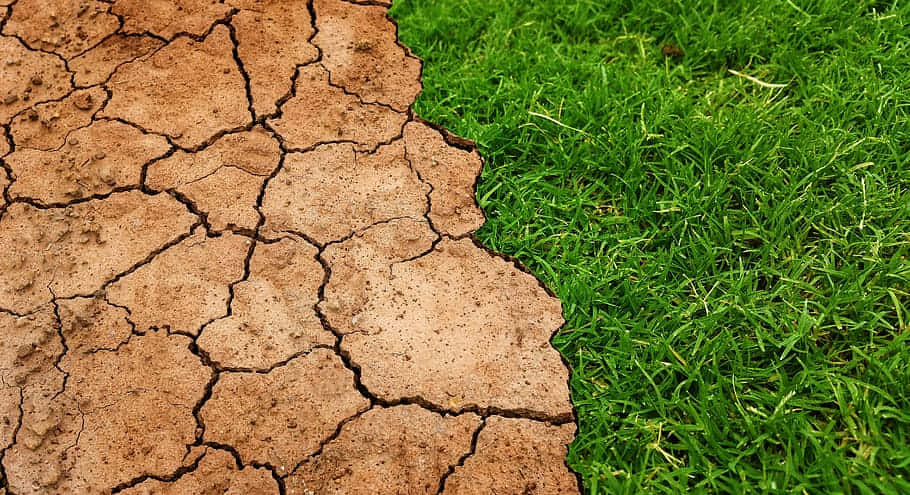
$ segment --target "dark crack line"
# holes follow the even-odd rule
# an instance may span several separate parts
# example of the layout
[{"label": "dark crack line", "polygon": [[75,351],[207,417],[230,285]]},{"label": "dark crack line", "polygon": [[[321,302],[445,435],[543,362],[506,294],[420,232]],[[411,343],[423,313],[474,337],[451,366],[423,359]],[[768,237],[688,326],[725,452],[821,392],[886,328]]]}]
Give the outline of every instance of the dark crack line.
[{"label": "dark crack line", "polygon": [[[228,29],[230,39],[233,45],[232,50],[233,57],[238,67],[240,73],[244,81],[245,90],[248,102],[248,108],[252,121],[256,123],[257,119],[255,110],[251,83],[251,79],[239,54],[239,47],[240,43],[237,37],[236,29],[231,22],[225,24]],[[233,13],[230,21],[233,21]]]},{"label": "dark crack line", "polygon": [[12,10],[16,3],[18,3],[18,0],[13,0],[10,4],[3,8],[5,15],[0,18],[0,34],[4,31],[7,23],[12,16]]},{"label": "dark crack line", "polygon": [[[62,62],[67,72],[71,74],[70,82],[72,86],[72,76],[75,74],[69,68],[67,59],[57,52],[40,48],[36,48],[32,46],[19,35],[15,33],[5,32],[6,24],[4,21],[2,37],[3,36],[10,38],[14,38],[17,40],[27,49],[34,52],[42,53],[54,56]],[[12,11],[13,5],[9,5],[9,15],[6,20],[8,21],[12,16]]]},{"label": "dark crack line", "polygon": [[[59,396],[65,393],[67,384],[70,376],[69,372],[61,368],[60,364],[69,351],[69,347],[63,331],[62,319],[60,315],[60,308],[57,297],[49,283],[47,287],[52,296],[51,304],[52,304],[55,321],[55,327],[62,347],[62,351],[59,356],[55,359],[54,366],[63,376],[61,388],[52,396],[51,401],[55,401]],[[83,417],[83,427],[84,425],[84,415]]]},{"label": "dark crack line", "polygon": [[[18,409],[19,413],[17,423],[13,430],[11,438],[11,443],[0,450],[0,487],[6,487],[10,495],[12,495],[9,486],[8,478],[4,464],[4,460],[7,453],[16,443],[18,438],[18,434],[23,424],[24,416],[24,405],[25,395],[23,387],[16,387],[19,391],[19,398]],[[8,386],[2,378],[0,376],[0,383],[4,386]]]},{"label": "dark crack line", "polygon": [[396,216],[376,221],[366,226],[360,227],[350,232],[343,237],[325,242],[318,241],[309,234],[299,231],[291,229],[284,229],[278,232],[280,235],[274,238],[268,238],[268,241],[277,242],[281,239],[289,236],[299,238],[305,241],[320,250],[323,250],[328,247],[345,242],[355,237],[358,237],[375,227],[401,220],[423,221],[423,217],[407,216]]},{"label": "dark crack line", "polygon": [[[448,145],[466,152],[474,153],[478,151],[478,149],[475,141],[458,136],[450,132],[437,124],[427,121],[420,117],[415,115],[413,118],[413,122],[425,125],[439,133]],[[483,161],[483,156],[478,155]],[[479,173],[477,177],[481,177]]]},{"label": "dark crack line", "polygon": [[253,130],[260,123],[252,121],[236,127],[226,129],[222,129],[203,141],[199,145],[192,147],[181,146],[173,140],[179,139],[164,133],[149,130],[136,123],[127,120],[120,117],[104,116],[100,116],[95,121],[116,121],[130,126],[144,134],[162,137],[168,141],[168,143],[178,151],[182,151],[191,154],[200,152],[211,146],[224,136]]},{"label": "dark crack line", "polygon": [[266,368],[227,367],[222,365],[218,362],[210,359],[212,363],[211,366],[219,373],[256,374],[268,374],[277,369],[287,366],[293,361],[299,358],[305,357],[318,350],[334,350],[333,346],[325,344],[316,344],[307,349],[296,352],[287,358],[272,364]]},{"label": "dark crack line", "polygon": [[167,483],[171,483],[175,482],[187,474],[196,470],[207,452],[203,452],[203,454],[199,456],[190,464],[186,466],[182,466],[173,473],[167,476],[160,476],[149,474],[144,474],[126,482],[122,483],[111,489],[111,493],[118,493],[127,489],[132,488],[146,481],[153,480]]},{"label": "dark crack line", "polygon": [[124,32],[124,34],[130,34],[153,37],[160,40],[164,41],[166,46],[181,38],[187,38],[196,42],[204,42],[207,38],[220,25],[227,25],[231,23],[233,18],[240,10],[232,7],[222,18],[216,20],[204,31],[200,34],[191,33],[186,31],[175,32],[169,39],[151,31],[133,32]]},{"label": "dark crack line", "polygon": [[[388,6],[372,0],[351,1],[345,0],[341,0],[347,3],[367,7],[379,7],[384,10],[383,14],[389,23],[394,26],[394,32],[395,44],[402,52],[405,58],[416,60],[419,63],[418,78],[417,82],[419,86],[418,94],[422,92],[423,88],[423,60],[418,57],[414,56],[409,47],[400,42],[399,31],[399,27],[397,21],[388,14]],[[332,83],[332,78],[331,71],[322,64],[323,67],[329,75],[329,85],[341,89],[346,94],[357,97],[362,104],[370,103],[384,106],[398,113],[411,112],[414,102],[408,105],[406,109],[398,109],[391,105],[380,101],[370,102],[366,102],[360,94],[350,90],[341,84]],[[315,32],[311,42],[319,51],[321,60],[322,49],[315,41],[315,34],[318,34],[315,9],[311,9],[311,17]]]},{"label": "dark crack line", "polygon": [[[205,426],[200,415],[201,410],[210,398],[222,372],[267,373],[317,349],[331,348],[352,373],[355,387],[370,402],[370,406],[339,423],[334,433],[322,442],[318,450],[310,458],[320,455],[325,447],[339,436],[344,426],[375,407],[392,407],[412,404],[442,415],[477,413],[482,415],[482,423],[474,433],[470,451],[440,479],[439,494],[444,490],[446,480],[451,473],[476,451],[477,439],[486,422],[486,418],[493,415],[562,424],[570,421],[563,418],[550,418],[530,410],[507,410],[469,405],[454,412],[438,406],[419,396],[387,400],[374,395],[362,384],[360,367],[342,347],[344,334],[331,327],[319,306],[325,299],[325,289],[331,278],[331,267],[323,256],[326,247],[350,239],[377,225],[401,219],[418,219],[413,217],[399,217],[383,220],[357,230],[344,238],[321,244],[305,234],[297,232],[290,233],[317,247],[318,251],[315,257],[324,270],[323,281],[318,290],[318,299],[313,307],[324,328],[335,336],[334,346],[316,345],[266,369],[222,368],[196,343],[205,326],[219,319],[231,316],[235,285],[247,280],[250,275],[250,261],[258,242],[269,243],[279,241],[262,238],[261,231],[266,219],[261,207],[270,181],[282,171],[287,153],[312,151],[319,146],[344,143],[362,147],[367,145],[352,141],[328,141],[305,148],[289,148],[284,139],[268,122],[283,117],[283,104],[297,97],[297,85],[301,69],[317,63],[328,76],[329,86],[339,89],[346,95],[356,97],[361,105],[377,105],[398,113],[406,113],[382,102],[367,102],[358,94],[332,81],[332,74],[323,63],[323,50],[313,41],[319,33],[314,1],[308,0],[307,5],[313,31],[308,41],[317,51],[317,57],[312,61],[296,65],[291,78],[289,92],[276,101],[274,113],[257,116],[254,109],[250,79],[239,55],[239,43],[232,20],[239,10],[233,9],[221,19],[215,22],[200,36],[185,32],[177,33],[169,40],[152,33],[123,33],[124,19],[109,8],[108,12],[117,17],[120,22],[119,28],[91,47],[72,57],[76,58],[99,46],[113,36],[147,36],[162,42],[161,46],[118,64],[101,84],[107,92],[106,100],[93,116],[89,124],[103,120],[118,121],[136,128],[144,134],[162,136],[172,146],[168,152],[143,166],[141,183],[137,186],[124,186],[123,190],[45,207],[64,207],[80,202],[105,199],[115,193],[138,189],[147,194],[153,194],[146,185],[147,171],[152,162],[169,157],[179,150],[189,153],[195,153],[203,150],[225,135],[250,130],[259,123],[278,140],[281,154],[278,166],[264,180],[256,202],[256,209],[260,217],[254,231],[234,232],[252,238],[244,264],[244,273],[241,279],[230,284],[226,315],[203,324],[195,336],[176,331],[191,338],[190,350],[213,372],[200,400],[193,406],[193,415],[197,423],[196,441],[186,447],[188,456],[193,446],[202,446],[231,452],[239,469],[243,467],[240,456],[232,446],[204,441]],[[177,145],[172,137],[162,133],[152,132],[124,119],[98,116],[110,100],[111,92],[106,86],[122,66],[153,55],[182,36],[202,43],[220,24],[227,26],[233,46],[233,55],[245,83],[248,105],[252,120],[249,124],[230,129],[223,129],[199,145],[189,148]],[[203,226],[209,236],[220,235],[212,232],[206,216],[190,199],[170,193],[198,218],[188,233],[182,234],[151,253],[147,258],[105,283],[102,290],[153,260],[159,254],[192,236],[198,227]],[[476,145],[471,141],[457,137],[441,127],[416,117],[410,104],[406,110],[407,116],[398,136],[357,153],[373,154],[381,148],[403,138],[405,126],[411,122],[420,122],[438,131],[448,145],[465,151],[476,152]],[[437,236],[430,250],[411,259],[398,262],[403,263],[429,254],[444,237],[456,238],[439,232],[431,220],[433,184],[427,182],[414,167],[406,148],[405,152],[409,165],[420,181],[429,187],[427,194],[427,206],[423,216],[430,228]],[[173,481],[198,467],[204,453],[192,463],[169,476],[144,475],[114,488],[115,493],[150,479]],[[68,61],[57,53],[33,48],[18,36],[12,35],[28,50],[52,54],[61,59],[70,77],[71,90],[65,97],[35,103],[49,103],[63,100],[82,88],[75,85],[75,73],[69,68]],[[530,274],[529,270],[515,258],[495,252],[483,246],[471,232],[457,238],[468,238],[489,254],[510,262],[520,271]],[[398,36],[398,25],[386,12],[386,17],[395,26],[396,44],[403,50],[405,57],[419,60],[421,76],[418,81],[422,89],[423,61],[402,44]],[[269,469],[278,486],[280,493],[285,494],[284,477],[273,466],[251,462],[251,466]],[[387,8],[387,6],[373,0],[344,0],[353,4]],[[8,202],[8,188],[15,180],[6,164],[0,161],[10,180],[3,193]],[[127,315],[132,331],[129,338],[113,349],[98,349],[116,351],[135,334],[141,334]],[[0,453],[0,480],[6,485],[6,477],[2,463],[3,456],[10,445]],[[15,435],[22,424],[24,392],[20,387],[20,416]],[[55,313],[62,339],[62,330],[56,296],[54,296]],[[7,9],[8,15],[0,25],[1,31],[12,14],[13,2]],[[11,133],[7,131],[10,153],[16,149]],[[131,314],[128,308],[107,301],[105,294],[105,301],[115,307],[121,307]],[[56,367],[68,349],[64,340],[64,351],[58,359]],[[477,184],[481,179],[479,173],[474,182],[475,200]],[[538,280],[538,284],[552,296],[552,292]],[[7,208],[5,204],[0,211],[0,219]],[[9,131],[9,123],[3,127]],[[563,363],[569,367],[563,356]]]},{"label": "dark crack line", "polygon": [[319,62],[320,67],[328,74],[328,85],[333,88],[340,89],[345,95],[355,97],[361,105],[366,106],[370,105],[382,107],[399,114],[406,113],[409,107],[404,109],[396,108],[390,104],[378,100],[372,101],[365,100],[363,96],[338,83],[332,82],[332,72],[326,67],[324,63]]},{"label": "dark crack line", "polygon": [[376,405],[372,404],[339,422],[334,432],[321,441],[319,447],[312,453],[296,464],[288,473],[284,475],[285,477],[297,472],[303,465],[314,460],[322,455],[325,447],[337,439],[342,432],[344,427],[362,416],[366,413],[375,409]]},{"label": "dark crack line", "polygon": [[192,341],[189,346],[190,352],[198,356],[204,365],[212,369],[212,374],[204,389],[202,396],[192,409],[192,415],[196,423],[195,442],[186,446],[187,455],[192,449],[192,447],[202,445],[204,440],[204,436],[206,429],[205,423],[201,415],[201,411],[207,402],[211,397],[215,386],[220,378],[220,373],[214,370],[209,359],[207,354],[199,348],[195,341]]},{"label": "dark crack line", "polygon": [[444,492],[446,483],[448,479],[459,467],[463,467],[468,458],[472,457],[476,453],[478,440],[481,431],[485,428],[487,418],[485,417],[481,419],[481,423],[473,433],[469,450],[463,455],[462,455],[454,465],[450,465],[448,471],[441,477],[437,491],[437,495],[442,495]]},{"label": "dark crack line", "polygon": [[80,428],[76,435],[76,437],[72,444],[67,446],[63,451],[62,456],[64,459],[70,450],[78,445],[82,435],[85,429],[85,421],[86,413],[82,410],[80,405],[77,403],[76,408],[80,415]]},{"label": "dark crack line", "polygon": [[290,79],[291,84],[289,91],[275,102],[275,111],[269,114],[265,114],[259,117],[258,122],[264,124],[269,120],[275,120],[280,119],[283,115],[282,107],[290,100],[296,97],[296,86],[300,73],[300,69],[319,63],[321,59],[318,58],[306,63],[296,65],[293,73]]},{"label": "dark crack line", "polygon": [[[185,232],[170,240],[160,247],[151,252],[147,257],[109,280],[102,285],[101,290],[105,290],[112,285],[116,283],[121,279],[131,274],[140,268],[150,263],[159,255],[170,248],[193,236],[196,229],[201,226],[201,222],[197,221],[190,228],[188,232]],[[83,297],[90,297],[91,295],[82,294]]]},{"label": "dark crack line", "polygon": [[123,28],[125,24],[123,17],[112,12],[113,4],[109,4],[108,9],[103,13],[116,18],[118,22],[118,27],[113,31],[94,44],[74,55],[71,56],[66,60],[71,61],[93,50],[113,37],[118,35]]},{"label": "dark crack line", "polygon": [[375,0],[340,0],[346,3],[364,6],[371,6],[380,7],[388,10],[389,5]]},{"label": "dark crack line", "polygon": [[21,149],[43,152],[57,152],[61,150],[68,144],[70,136],[76,132],[90,127],[97,122],[96,118],[105,108],[109,102],[112,96],[112,92],[105,87],[98,85],[94,85],[83,88],[75,88],[65,97],[62,100],[54,102],[42,102],[20,112],[14,116],[13,122],[26,112],[55,103],[62,103],[64,100],[73,96],[78,92],[83,91],[88,91],[94,88],[99,88],[106,93],[104,99],[99,107],[93,111],[88,123],[67,130],[62,140],[63,141],[59,146],[52,148],[35,148],[22,145]]},{"label": "dark crack line", "polygon": [[313,41],[318,32],[315,22],[314,0],[308,0],[306,5],[310,18],[312,32],[306,42],[317,51],[317,55],[313,60],[303,63],[296,64],[295,68],[290,80],[291,84],[288,93],[279,98],[275,103],[275,111],[270,114],[262,115],[259,119],[260,123],[265,124],[267,120],[275,120],[281,118],[283,114],[282,108],[285,103],[296,96],[296,85],[300,73],[300,69],[312,65],[321,63],[323,56],[322,50]]},{"label": "dark crack line", "polygon": [[9,200],[10,205],[18,203],[26,204],[36,209],[42,210],[63,209],[67,209],[80,204],[95,201],[102,201],[107,199],[116,194],[135,191],[142,192],[152,197],[158,193],[151,193],[143,191],[140,185],[127,185],[113,188],[109,191],[85,196],[66,202],[44,202],[40,199],[24,196],[17,196],[13,197]]},{"label": "dark crack line", "polygon": [[[75,89],[85,89],[100,85],[110,92],[108,85],[115,74],[124,66],[132,63],[140,59],[143,59],[156,53],[167,45],[167,41],[156,37],[152,37],[163,44],[146,52],[125,60],[117,64],[104,79],[104,80],[96,84],[85,86],[80,86],[75,83],[75,72],[73,80]],[[114,36],[133,37],[141,38],[142,37],[150,37],[145,35],[121,33],[122,32],[115,32],[110,35],[109,38]]]}]

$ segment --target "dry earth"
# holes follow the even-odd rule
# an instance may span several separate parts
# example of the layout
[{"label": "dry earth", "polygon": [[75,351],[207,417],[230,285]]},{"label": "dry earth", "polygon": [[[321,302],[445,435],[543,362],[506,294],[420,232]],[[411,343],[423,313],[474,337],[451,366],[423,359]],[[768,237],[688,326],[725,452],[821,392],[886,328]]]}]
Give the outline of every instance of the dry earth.
[{"label": "dry earth", "polygon": [[516,262],[486,250],[471,235],[485,220],[473,197],[481,161],[473,145],[415,117],[410,108],[420,90],[421,63],[401,44],[382,0],[0,0],[0,165],[0,494],[86,493],[382,494],[577,494],[578,482],[563,461],[576,429],[567,386],[568,370],[548,340],[562,324],[560,303]]}]

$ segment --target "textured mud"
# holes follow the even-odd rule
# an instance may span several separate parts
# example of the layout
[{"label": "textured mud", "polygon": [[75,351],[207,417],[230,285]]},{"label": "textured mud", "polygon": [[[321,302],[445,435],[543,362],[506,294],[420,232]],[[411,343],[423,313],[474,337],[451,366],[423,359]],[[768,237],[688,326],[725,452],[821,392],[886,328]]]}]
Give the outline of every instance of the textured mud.
[{"label": "textured mud", "polygon": [[563,325],[560,303],[516,262],[482,248],[472,234],[485,220],[473,197],[482,162],[473,145],[417,118],[410,108],[421,89],[419,60],[400,44],[385,0],[0,0],[0,373],[0,494],[103,493],[156,494],[559,494],[579,492],[578,481],[563,461],[575,431],[566,367],[548,340]]}]

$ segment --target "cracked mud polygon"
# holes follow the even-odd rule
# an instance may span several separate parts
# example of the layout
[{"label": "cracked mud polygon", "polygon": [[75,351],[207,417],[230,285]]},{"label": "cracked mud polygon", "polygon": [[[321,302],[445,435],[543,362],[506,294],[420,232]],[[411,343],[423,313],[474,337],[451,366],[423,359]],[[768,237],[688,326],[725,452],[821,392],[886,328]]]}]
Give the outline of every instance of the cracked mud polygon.
[{"label": "cracked mud polygon", "polygon": [[548,340],[562,324],[560,303],[516,262],[484,249],[471,234],[485,222],[473,194],[482,163],[473,145],[417,118],[410,109],[421,88],[421,63],[399,41],[385,1],[305,0],[0,0],[0,190],[0,494],[103,493],[369,494],[558,494],[579,492],[577,479],[563,461],[576,429],[567,383],[569,371]]}]

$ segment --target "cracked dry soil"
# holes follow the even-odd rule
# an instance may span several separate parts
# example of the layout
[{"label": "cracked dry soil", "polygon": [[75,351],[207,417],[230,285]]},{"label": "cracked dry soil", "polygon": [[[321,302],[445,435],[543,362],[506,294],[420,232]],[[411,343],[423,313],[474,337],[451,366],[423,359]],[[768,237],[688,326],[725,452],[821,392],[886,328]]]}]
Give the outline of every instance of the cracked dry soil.
[{"label": "cracked dry soil", "polygon": [[482,163],[473,145],[417,118],[410,109],[421,88],[421,63],[399,41],[383,0],[0,0],[0,450],[0,495],[60,493],[206,494],[559,494],[579,492],[579,483],[563,461],[576,429],[567,384],[569,371],[548,340],[562,324],[560,303],[516,262],[484,249],[471,234],[485,222],[473,194]]}]

